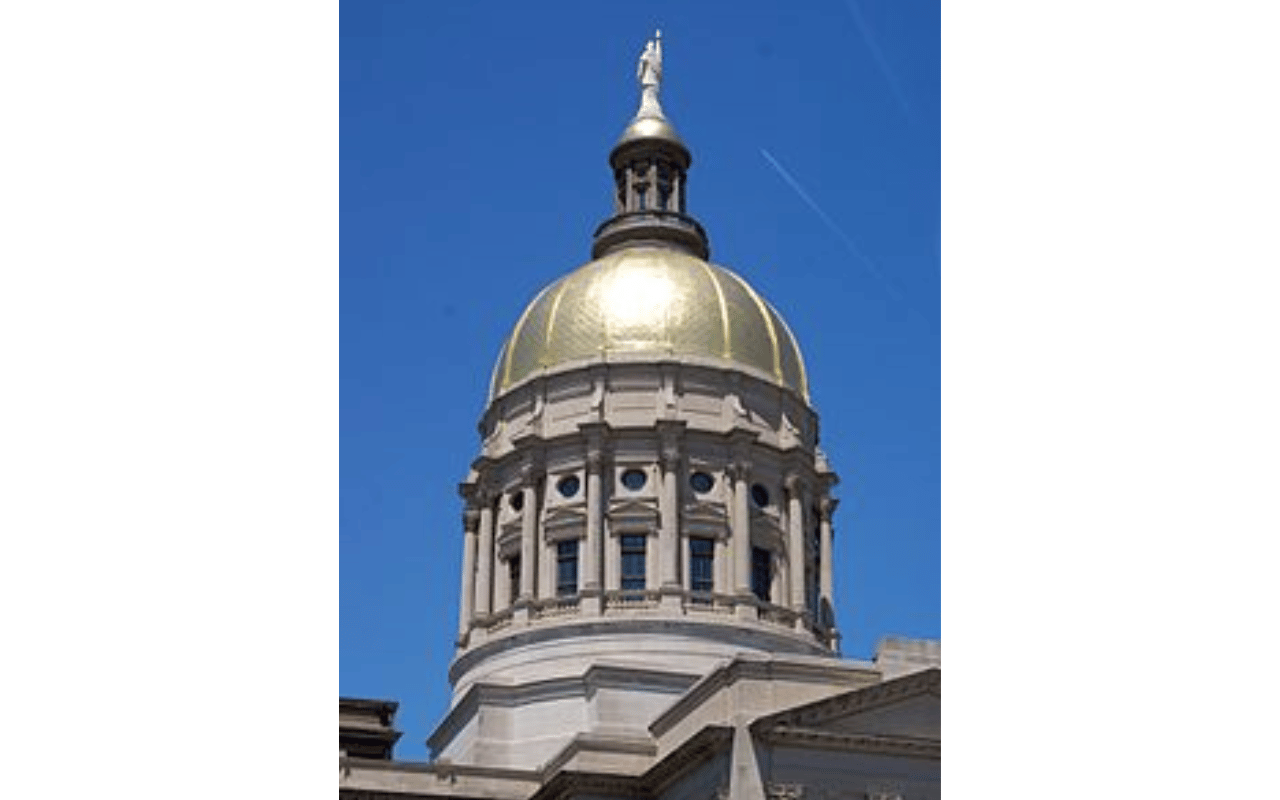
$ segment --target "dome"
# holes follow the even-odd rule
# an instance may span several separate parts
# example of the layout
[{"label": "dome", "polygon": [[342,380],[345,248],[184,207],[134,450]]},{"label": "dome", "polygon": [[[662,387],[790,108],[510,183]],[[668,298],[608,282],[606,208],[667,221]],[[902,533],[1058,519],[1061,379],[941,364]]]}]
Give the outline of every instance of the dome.
[{"label": "dome", "polygon": [[677,357],[741,369],[793,391],[808,402],[807,379],[799,348],[781,316],[744,280],[728,270],[674,249],[659,247],[628,247],[589,262],[544,289],[527,307],[501,351],[491,382],[491,400],[533,376],[595,361],[622,361]]}]

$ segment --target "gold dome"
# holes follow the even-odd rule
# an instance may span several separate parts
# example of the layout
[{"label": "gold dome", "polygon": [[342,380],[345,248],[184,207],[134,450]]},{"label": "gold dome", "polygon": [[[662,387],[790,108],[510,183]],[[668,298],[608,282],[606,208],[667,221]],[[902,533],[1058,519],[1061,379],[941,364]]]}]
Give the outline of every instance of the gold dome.
[{"label": "gold dome", "polygon": [[491,384],[491,400],[534,375],[589,361],[617,361],[648,357],[685,357],[740,368],[790,389],[808,401],[807,379],[799,348],[781,316],[742,279],[728,270],[676,250],[656,247],[628,247],[587,263],[544,289],[527,307],[500,353]]},{"label": "gold dome", "polygon": [[671,123],[663,117],[636,117],[628,126],[620,137],[615,147],[635,141],[660,139],[672,142],[687,151],[687,148]]}]

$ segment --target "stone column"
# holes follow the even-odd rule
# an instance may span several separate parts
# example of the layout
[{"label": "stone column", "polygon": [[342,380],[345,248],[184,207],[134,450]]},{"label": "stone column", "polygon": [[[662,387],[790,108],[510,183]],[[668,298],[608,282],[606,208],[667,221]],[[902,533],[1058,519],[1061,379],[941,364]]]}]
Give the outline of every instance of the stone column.
[{"label": "stone column", "polygon": [[[731,471],[734,479],[733,504],[732,539],[730,550],[732,555],[734,584],[734,592],[741,601],[753,596],[751,589],[751,538],[750,531],[749,486],[750,464],[744,460],[734,464]],[[754,607],[744,602],[737,606],[738,616],[754,616]]]},{"label": "stone column", "polygon": [[621,539],[613,530],[607,538],[602,535],[602,543],[603,555],[602,570],[604,574],[603,585],[605,593],[620,591],[621,575]]},{"label": "stone column", "polygon": [[[735,574],[736,566],[733,561],[732,541],[730,537],[720,536],[715,539],[713,568],[714,572],[714,593],[728,595],[734,594]],[[730,492],[729,504],[732,509],[732,496]]]},{"label": "stone column", "polygon": [[463,513],[464,531],[464,541],[459,610],[459,629],[458,646],[465,646],[467,635],[470,629],[474,612],[475,587],[476,583],[476,558],[478,530],[481,516],[480,511],[469,506]]},{"label": "stone column", "polygon": [[493,612],[497,613],[508,610],[511,602],[510,562],[507,558],[503,558],[499,555],[494,562],[493,589]]},{"label": "stone column", "polygon": [[679,607],[682,590],[680,579],[680,550],[678,481],[681,470],[681,462],[679,448],[679,432],[675,427],[659,423],[662,434],[661,453],[660,522],[658,555],[661,593],[663,606]]},{"label": "stone column", "polygon": [[821,499],[819,507],[820,515],[820,596],[819,607],[823,607],[823,601],[830,605],[834,613],[833,580],[833,537],[832,518],[838,501],[828,496]]},{"label": "stone column", "polygon": [[541,600],[548,600],[554,598],[556,594],[557,547],[555,543],[546,541],[546,535],[545,530],[539,530],[538,535],[541,541],[538,549],[541,553],[539,574],[540,578],[537,588],[537,597]]},{"label": "stone column", "polygon": [[539,515],[539,499],[536,487],[537,478],[531,469],[527,472],[523,495],[521,553],[520,596],[514,599],[518,610],[523,610],[526,617],[528,604],[536,595],[536,581],[538,557],[537,536],[537,522]]},{"label": "stone column", "polygon": [[598,453],[590,455],[587,464],[586,497],[587,510],[585,546],[582,561],[583,572],[582,585],[584,589],[600,589],[600,575],[599,552],[601,548],[602,508],[601,485],[601,460]]},{"label": "stone column", "polygon": [[[598,429],[589,431],[586,454],[586,528],[582,554],[580,582],[582,599],[581,613],[590,615],[601,613],[603,542],[603,523],[604,501],[601,474],[604,466],[602,432]],[[602,428],[593,424],[592,428]]]},{"label": "stone column", "polygon": [[797,475],[787,475],[785,482],[788,499],[788,557],[790,596],[788,602],[791,609],[801,616],[797,621],[796,628],[803,629],[803,617],[806,613],[805,596],[806,592],[805,575],[806,552],[805,539],[805,487]]},{"label": "stone column", "polygon": [[494,532],[494,498],[487,494],[480,494],[481,505],[479,523],[477,560],[478,564],[475,581],[474,612],[477,617],[486,617],[492,613],[491,594],[493,580]]},{"label": "stone column", "polygon": [[[687,591],[691,589],[691,577],[690,548],[687,538],[679,541],[677,545],[678,551],[678,558],[680,563],[681,587],[682,591]],[[713,576],[713,592],[715,587],[715,580]]]}]

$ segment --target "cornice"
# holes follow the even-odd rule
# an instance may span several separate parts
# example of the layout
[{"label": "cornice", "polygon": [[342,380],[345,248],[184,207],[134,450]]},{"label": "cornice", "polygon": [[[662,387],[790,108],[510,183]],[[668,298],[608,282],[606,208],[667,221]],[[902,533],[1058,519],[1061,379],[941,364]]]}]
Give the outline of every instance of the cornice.
[{"label": "cornice", "polygon": [[505,685],[480,682],[473,684],[448,713],[428,739],[428,743],[433,748],[453,737],[481,706],[516,707],[530,702],[561,698],[586,697],[603,688],[633,689],[639,684],[650,690],[676,693],[685,692],[696,680],[696,676],[687,673],[596,663],[577,676],[551,678],[514,685]]},{"label": "cornice", "polygon": [[911,737],[865,734],[835,733],[818,729],[781,726],[757,733],[758,738],[773,744],[847,752],[940,760],[940,740]]},{"label": "cornice", "polygon": [[[828,682],[833,680],[862,678],[872,681],[876,674],[870,667],[840,659],[832,654],[830,663],[813,663],[789,659],[764,659],[740,657],[712,672],[700,681],[650,724],[649,729],[653,735],[660,736],[672,729],[682,719],[709,700],[716,693],[746,679],[771,680],[788,679],[807,682]],[[814,660],[827,658],[819,655]]]},{"label": "cornice", "polygon": [[583,640],[595,636],[637,635],[658,632],[693,636],[701,640],[762,650],[771,650],[801,658],[828,661],[835,665],[855,663],[843,660],[827,649],[809,633],[800,633],[791,628],[764,622],[726,618],[716,615],[707,619],[685,616],[646,615],[642,616],[590,617],[566,617],[529,626],[505,629],[500,636],[493,637],[456,656],[449,669],[449,680],[455,685],[476,666],[499,653],[527,646],[567,639]]},{"label": "cornice", "polygon": [[576,375],[591,383],[608,376],[612,372],[637,368],[649,368],[661,373],[665,370],[682,377],[685,372],[709,375],[713,381],[721,381],[736,389],[754,383],[764,392],[782,396],[813,415],[817,415],[816,408],[805,398],[793,389],[778,383],[774,377],[767,372],[745,364],[726,365],[719,359],[688,355],[669,357],[651,354],[610,353],[603,357],[593,357],[566,361],[550,370],[544,368],[513,384],[500,394],[490,398],[480,419],[480,427],[502,407],[513,402],[519,394],[545,392],[552,381],[571,380]]},{"label": "cornice", "polygon": [[[783,472],[792,472],[812,490],[817,486],[825,493],[839,481],[833,472],[821,472],[813,452],[802,448],[788,448],[763,440],[760,432],[736,427],[720,431],[688,427],[685,420],[658,420],[656,424],[616,425],[601,421],[580,422],[577,430],[548,435],[538,432],[523,435],[517,444],[497,454],[484,456],[473,465],[476,474],[473,480],[459,485],[459,494],[470,503],[483,502],[482,497],[497,489],[491,485],[499,474],[511,475],[505,483],[510,484],[546,471],[549,454],[566,446],[585,448],[581,458],[584,464],[593,463],[603,466],[610,457],[614,443],[621,437],[638,434],[649,434],[658,445],[654,462],[676,468],[702,444],[723,447],[729,450],[724,467],[732,478],[735,468],[745,469],[747,476],[758,463],[777,463]],[[663,432],[661,426],[678,425],[679,433]]]},{"label": "cornice", "polygon": [[752,724],[752,730],[758,734],[769,735],[774,729],[809,729],[828,720],[839,718],[893,704],[910,697],[932,695],[940,698],[940,669],[935,667],[820,700],[761,718]]},{"label": "cornice", "polygon": [[603,753],[636,755],[651,758],[657,754],[657,744],[650,738],[627,737],[602,734],[588,731],[577,734],[558,754],[548,761],[542,771],[544,778],[556,774],[567,763],[581,753]]}]

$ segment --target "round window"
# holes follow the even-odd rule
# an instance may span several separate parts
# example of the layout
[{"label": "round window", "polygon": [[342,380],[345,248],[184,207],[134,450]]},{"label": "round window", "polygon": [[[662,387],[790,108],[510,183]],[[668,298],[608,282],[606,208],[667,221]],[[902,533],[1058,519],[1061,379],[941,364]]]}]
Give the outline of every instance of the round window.
[{"label": "round window", "polygon": [[523,491],[515,491],[509,497],[509,504],[513,511],[519,512],[523,509],[524,501],[524,495]]},{"label": "round window", "polygon": [[690,477],[690,487],[697,493],[701,494],[710,491],[714,485],[714,478],[706,472],[699,471],[693,473]]},{"label": "round window", "polygon": [[577,495],[580,487],[580,481],[578,477],[574,475],[570,475],[561,479],[557,484],[557,488],[561,495],[566,498],[571,498]]},{"label": "round window", "polygon": [[647,477],[644,471],[637,469],[628,469],[621,474],[621,483],[628,489],[632,491],[637,491],[644,487]]},{"label": "round window", "polygon": [[751,497],[756,506],[763,509],[769,505],[770,497],[768,490],[760,484],[754,484],[751,489]]}]

